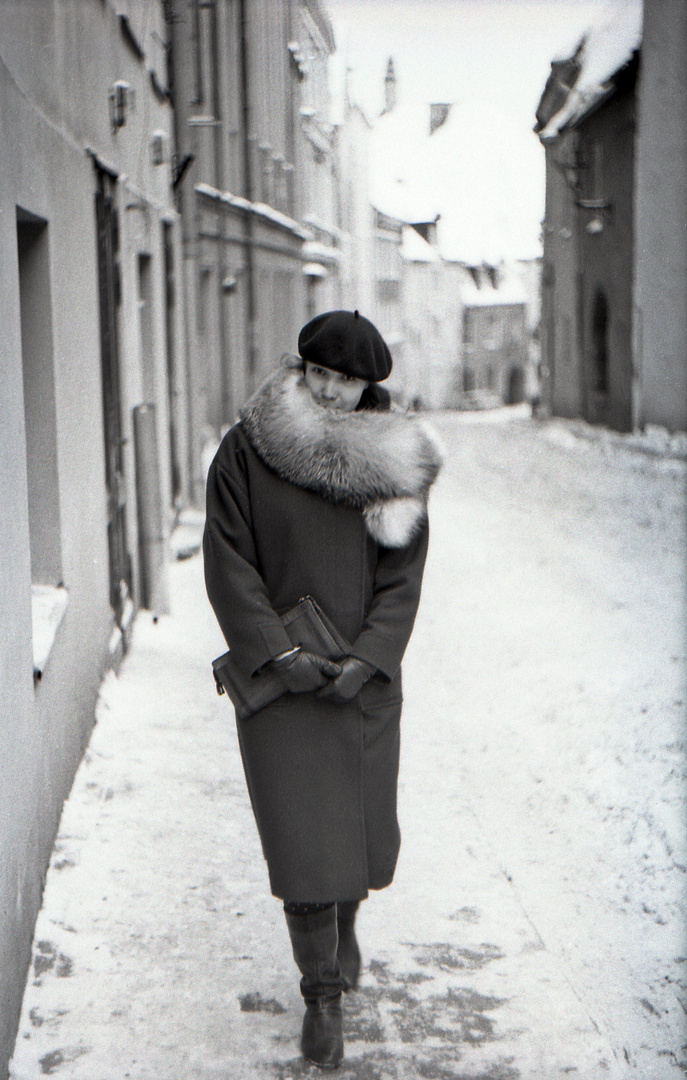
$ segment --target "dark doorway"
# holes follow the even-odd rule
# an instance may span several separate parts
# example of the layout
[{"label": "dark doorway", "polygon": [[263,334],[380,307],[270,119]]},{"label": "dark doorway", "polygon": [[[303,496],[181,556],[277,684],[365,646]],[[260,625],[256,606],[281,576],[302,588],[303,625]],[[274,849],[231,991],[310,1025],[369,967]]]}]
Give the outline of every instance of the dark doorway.
[{"label": "dark doorway", "polygon": [[110,582],[110,601],[118,625],[124,629],[125,614],[132,587],[132,565],[126,539],[126,496],[120,385],[117,321],[120,299],[118,218],[114,198],[115,180],[102,169],[97,169],[96,213],[97,235],[101,350],[107,501],[107,518]]},{"label": "dark doorway", "polygon": [[61,585],[62,573],[61,539],[53,349],[48,223],[17,207],[17,235],[22,363],[25,419],[29,528],[32,585]]},{"label": "dark doorway", "polygon": [[609,390],[609,360],[608,337],[609,314],[607,298],[603,290],[598,289],[594,298],[592,312],[591,338],[592,342],[592,380],[594,389],[599,393],[607,394]]},{"label": "dark doorway", "polygon": [[167,379],[169,422],[169,431],[172,502],[175,506],[181,497],[181,471],[179,461],[177,410],[177,404],[179,397],[175,332],[175,315],[176,293],[174,254],[172,239],[172,225],[165,223],[163,231],[165,283],[165,318]]},{"label": "dark doorway", "polygon": [[521,366],[514,366],[511,370],[509,375],[507,404],[518,404],[524,401],[524,372]]}]

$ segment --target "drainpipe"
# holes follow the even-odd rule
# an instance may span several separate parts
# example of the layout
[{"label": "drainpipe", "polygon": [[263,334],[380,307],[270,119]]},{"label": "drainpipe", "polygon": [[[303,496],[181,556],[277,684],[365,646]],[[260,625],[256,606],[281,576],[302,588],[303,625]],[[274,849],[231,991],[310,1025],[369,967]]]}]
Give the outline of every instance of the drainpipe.
[{"label": "drainpipe", "polygon": [[[247,7],[248,0],[240,0],[240,79],[241,83],[244,180],[244,196],[249,202],[253,202],[253,184],[250,137],[251,117],[249,90],[248,25]],[[245,247],[248,337],[248,379],[250,391],[254,388],[256,369],[256,302],[254,268],[253,223],[251,213],[244,213],[244,243]]]}]

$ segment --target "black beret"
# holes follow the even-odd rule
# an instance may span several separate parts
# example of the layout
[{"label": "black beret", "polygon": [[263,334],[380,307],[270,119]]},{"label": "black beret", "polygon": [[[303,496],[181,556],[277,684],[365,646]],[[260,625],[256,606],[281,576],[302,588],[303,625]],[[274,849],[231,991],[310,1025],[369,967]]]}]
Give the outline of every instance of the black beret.
[{"label": "black beret", "polygon": [[371,382],[378,382],[387,378],[392,368],[391,354],[381,334],[371,322],[356,311],[335,310],[317,316],[303,327],[298,338],[299,355],[305,360],[339,372]]}]

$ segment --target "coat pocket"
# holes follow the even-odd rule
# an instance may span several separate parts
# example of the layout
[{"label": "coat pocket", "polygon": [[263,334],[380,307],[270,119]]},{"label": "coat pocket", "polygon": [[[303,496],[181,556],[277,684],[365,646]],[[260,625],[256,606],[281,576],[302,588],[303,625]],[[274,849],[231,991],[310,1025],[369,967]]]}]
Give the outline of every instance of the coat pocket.
[{"label": "coat pocket", "polygon": [[383,677],[373,676],[363,687],[360,692],[360,706],[363,714],[394,705],[401,706],[403,699],[401,671],[399,670],[391,682]]}]

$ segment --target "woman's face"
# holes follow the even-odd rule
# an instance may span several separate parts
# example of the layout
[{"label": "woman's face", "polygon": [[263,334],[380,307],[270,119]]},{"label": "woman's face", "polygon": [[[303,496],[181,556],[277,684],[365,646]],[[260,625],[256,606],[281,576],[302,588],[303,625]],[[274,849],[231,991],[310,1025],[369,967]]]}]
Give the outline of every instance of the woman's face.
[{"label": "woman's face", "polygon": [[344,412],[350,412],[355,410],[368,383],[364,380],[338,372],[310,362],[305,361],[305,382],[315,401],[323,407]]}]

